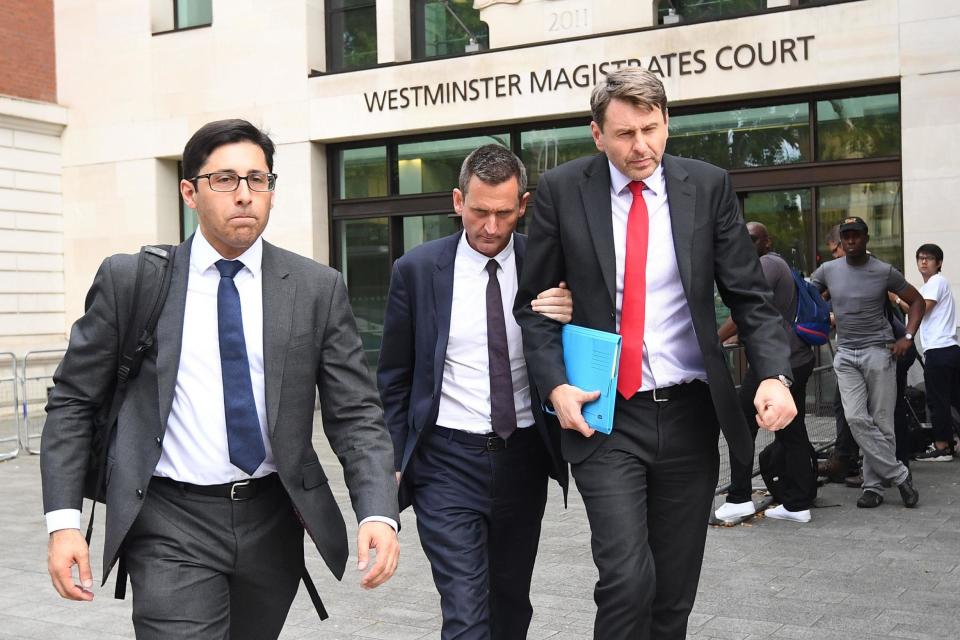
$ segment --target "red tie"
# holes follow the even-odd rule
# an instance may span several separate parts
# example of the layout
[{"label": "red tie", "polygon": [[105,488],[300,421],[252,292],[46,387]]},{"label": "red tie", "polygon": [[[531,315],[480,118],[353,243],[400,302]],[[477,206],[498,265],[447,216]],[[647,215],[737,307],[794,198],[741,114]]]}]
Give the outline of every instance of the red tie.
[{"label": "red tie", "polygon": [[642,381],[643,343],[645,316],[646,268],[648,245],[648,210],[642,194],[644,183],[639,181],[631,181],[628,186],[633,196],[633,200],[628,214],[624,280],[622,300],[620,332],[622,339],[621,355],[618,382],[618,392],[629,400],[640,388]]}]

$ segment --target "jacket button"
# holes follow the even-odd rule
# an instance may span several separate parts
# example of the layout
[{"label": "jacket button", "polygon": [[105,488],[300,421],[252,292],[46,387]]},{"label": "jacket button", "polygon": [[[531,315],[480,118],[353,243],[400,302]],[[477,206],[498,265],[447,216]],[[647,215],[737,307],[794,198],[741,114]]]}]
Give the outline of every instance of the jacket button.
[{"label": "jacket button", "polygon": [[162,443],[161,437],[157,436],[155,439],[155,441],[158,447],[159,447],[163,444]]},{"label": "jacket button", "polygon": [[136,492],[137,497],[140,499],[142,499],[143,495],[143,491],[141,489],[137,489]]}]

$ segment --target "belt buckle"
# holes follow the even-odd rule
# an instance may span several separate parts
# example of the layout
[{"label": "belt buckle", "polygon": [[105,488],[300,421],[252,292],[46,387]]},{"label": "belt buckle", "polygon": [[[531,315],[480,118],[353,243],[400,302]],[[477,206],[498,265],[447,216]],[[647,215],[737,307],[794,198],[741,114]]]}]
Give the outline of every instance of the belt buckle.
[{"label": "belt buckle", "polygon": [[[664,403],[669,402],[670,399],[669,396],[661,398],[657,395],[658,388],[654,388],[652,391],[652,396],[654,401],[658,403]],[[667,389],[665,388],[662,390],[664,391]]]},{"label": "belt buckle", "polygon": [[230,500],[235,501],[241,501],[249,499],[248,497],[238,497],[236,494],[237,489],[244,487],[249,486],[251,481],[248,479],[246,480],[240,481],[232,483],[230,489]]},{"label": "belt buckle", "polygon": [[488,452],[493,452],[502,450],[506,448],[506,441],[499,436],[494,435],[487,437],[485,448]]}]

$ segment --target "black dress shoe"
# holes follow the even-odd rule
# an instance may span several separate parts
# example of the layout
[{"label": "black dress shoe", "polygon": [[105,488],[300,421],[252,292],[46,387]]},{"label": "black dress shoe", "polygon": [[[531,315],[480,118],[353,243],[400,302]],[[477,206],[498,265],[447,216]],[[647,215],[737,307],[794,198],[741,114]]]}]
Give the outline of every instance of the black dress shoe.
[{"label": "black dress shoe", "polygon": [[900,493],[904,506],[908,508],[913,508],[918,504],[919,498],[919,493],[912,483],[912,472],[908,472],[908,476],[903,482],[898,485],[898,489]]},{"label": "black dress shoe", "polygon": [[857,501],[856,505],[859,508],[873,508],[877,507],[883,503],[883,496],[873,491],[865,490]]}]

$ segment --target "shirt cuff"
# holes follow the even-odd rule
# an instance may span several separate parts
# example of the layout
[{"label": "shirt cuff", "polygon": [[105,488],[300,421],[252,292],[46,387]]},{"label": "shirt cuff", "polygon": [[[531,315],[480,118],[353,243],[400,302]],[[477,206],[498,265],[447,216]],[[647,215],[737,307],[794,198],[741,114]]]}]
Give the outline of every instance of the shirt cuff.
[{"label": "shirt cuff", "polygon": [[359,527],[368,522],[380,522],[385,523],[392,527],[395,532],[399,530],[398,523],[394,520],[388,517],[376,516],[371,516],[360,520]]},{"label": "shirt cuff", "polygon": [[63,529],[80,529],[81,511],[76,509],[60,509],[45,513],[48,534]]}]

